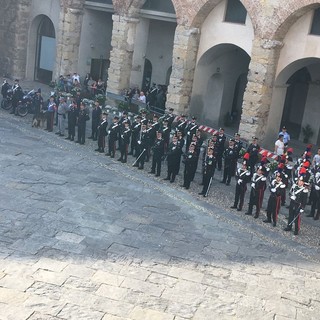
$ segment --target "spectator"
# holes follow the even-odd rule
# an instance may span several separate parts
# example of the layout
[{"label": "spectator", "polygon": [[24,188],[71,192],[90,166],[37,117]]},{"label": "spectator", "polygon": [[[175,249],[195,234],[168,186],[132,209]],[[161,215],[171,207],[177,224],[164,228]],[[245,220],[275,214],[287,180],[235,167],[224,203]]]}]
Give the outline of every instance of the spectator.
[{"label": "spectator", "polygon": [[143,103],[146,103],[146,97],[143,91],[141,91],[139,96],[138,100]]},{"label": "spectator", "polygon": [[283,142],[285,146],[287,146],[290,140],[290,136],[285,126],[284,127],[283,125],[282,130],[279,134],[279,135],[282,134],[283,136]]},{"label": "spectator", "polygon": [[274,151],[276,155],[281,156],[285,153],[284,152],[285,145],[283,141],[284,139],[284,135],[281,133],[279,133],[278,139],[275,143],[275,149]]}]

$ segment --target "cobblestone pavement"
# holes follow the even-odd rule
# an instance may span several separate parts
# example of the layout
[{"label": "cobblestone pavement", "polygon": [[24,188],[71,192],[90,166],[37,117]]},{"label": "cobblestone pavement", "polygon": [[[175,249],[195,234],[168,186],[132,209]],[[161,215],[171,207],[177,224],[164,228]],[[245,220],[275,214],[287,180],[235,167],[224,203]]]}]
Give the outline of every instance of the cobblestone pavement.
[{"label": "cobblestone pavement", "polygon": [[[299,237],[283,233],[280,227],[274,228],[227,209],[232,203],[232,190],[215,182],[208,201],[194,195],[201,188],[193,182],[191,193],[181,189],[177,183],[172,185],[141,171],[92,151],[95,146],[89,140],[83,147],[42,130],[31,128],[31,119],[14,117],[0,110],[0,170],[1,174],[0,207],[0,319],[28,320],[79,319],[127,320],[240,319],[252,320],[319,319],[320,310],[319,229],[317,225],[308,224]],[[311,241],[309,237],[315,237],[317,241]]]}]

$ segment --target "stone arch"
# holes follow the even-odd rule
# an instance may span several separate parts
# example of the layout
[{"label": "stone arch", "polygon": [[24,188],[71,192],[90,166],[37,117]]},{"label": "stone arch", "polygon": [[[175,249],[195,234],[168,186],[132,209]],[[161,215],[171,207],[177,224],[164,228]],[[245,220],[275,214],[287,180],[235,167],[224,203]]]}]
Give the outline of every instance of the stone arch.
[{"label": "stone arch", "polygon": [[[29,38],[27,57],[27,63],[26,74],[27,78],[34,79],[39,79],[38,75],[36,74],[36,70],[39,65],[39,61],[37,61],[40,57],[41,51],[40,53],[41,41],[41,34],[39,34],[40,29],[43,23],[47,23],[50,24],[50,28],[52,28],[51,33],[49,30],[49,34],[43,36],[48,36],[47,38],[51,38],[55,39],[57,35],[55,26],[51,19],[47,15],[41,14],[36,16],[31,23],[29,31]],[[51,64],[54,65],[55,61],[54,59]],[[55,51],[52,56],[55,57]],[[56,45],[52,43],[52,45]],[[47,39],[45,40],[51,40]]]},{"label": "stone arch", "polygon": [[273,15],[266,23],[270,26],[264,30],[268,30],[264,36],[266,38],[274,40],[283,40],[285,36],[291,27],[295,22],[309,11],[320,7],[320,3],[319,0],[294,0],[282,3],[280,7],[275,10]]},{"label": "stone arch", "polygon": [[[194,1],[190,0],[172,0],[176,11],[178,24],[189,26],[195,28],[199,28],[205,20],[210,12],[223,0],[198,0],[196,5],[194,5]],[[258,22],[258,15],[260,4],[258,1],[250,0],[240,0],[246,9],[255,29]]]}]

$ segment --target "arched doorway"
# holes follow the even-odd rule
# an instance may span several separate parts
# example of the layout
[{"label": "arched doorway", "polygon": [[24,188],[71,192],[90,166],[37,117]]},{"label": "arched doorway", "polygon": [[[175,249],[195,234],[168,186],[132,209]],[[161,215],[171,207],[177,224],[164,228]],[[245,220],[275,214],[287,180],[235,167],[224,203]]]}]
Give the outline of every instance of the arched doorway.
[{"label": "arched doorway", "polygon": [[55,61],[56,51],[56,47],[55,30],[52,22],[47,16],[43,15],[38,26],[37,34],[35,62],[34,77],[35,80],[45,83],[49,83],[52,79],[53,72]]},{"label": "arched doorway", "polygon": [[244,91],[247,83],[248,68],[250,61],[250,57],[244,50],[237,46],[232,44],[219,44],[206,51],[199,60],[195,72],[193,92],[191,100],[190,113],[195,115],[199,118],[201,122],[214,127],[223,126],[228,126],[233,130],[237,130],[239,126],[241,116]]}]

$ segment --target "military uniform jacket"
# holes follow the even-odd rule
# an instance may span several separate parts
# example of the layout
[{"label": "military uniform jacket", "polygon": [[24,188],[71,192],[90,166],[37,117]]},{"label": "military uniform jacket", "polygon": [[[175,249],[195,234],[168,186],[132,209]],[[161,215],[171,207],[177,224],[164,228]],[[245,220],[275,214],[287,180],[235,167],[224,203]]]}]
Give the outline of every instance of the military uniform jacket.
[{"label": "military uniform jacket", "polygon": [[188,168],[196,167],[197,165],[198,160],[198,156],[196,151],[190,152],[192,151],[188,151],[184,156],[184,161],[183,161]]},{"label": "military uniform jacket", "polygon": [[290,199],[296,203],[300,204],[300,205],[303,210],[307,202],[308,194],[308,189],[304,187],[305,186],[300,187],[296,184],[294,184],[291,189],[290,192]]},{"label": "military uniform jacket", "polygon": [[254,173],[254,174],[251,181],[251,187],[255,189],[256,191],[259,190],[265,190],[266,188],[266,177],[264,175],[260,175],[256,173]]},{"label": "military uniform jacket", "polygon": [[102,111],[100,107],[97,107],[92,110],[92,125],[98,125],[100,121],[100,116],[101,118]]},{"label": "military uniform jacket", "polygon": [[138,136],[138,140],[137,141],[138,145],[142,148],[145,148],[146,149],[148,145],[149,140],[149,136],[148,135],[147,130],[145,130],[141,132],[141,136]]},{"label": "military uniform jacket", "polygon": [[130,139],[131,135],[132,132],[130,128],[129,128],[125,130],[124,130],[121,135],[120,137],[122,141],[126,144],[129,144],[130,143]]},{"label": "military uniform jacket", "polygon": [[216,157],[213,155],[207,155],[204,160],[204,164],[203,171],[204,175],[213,176],[216,166]]},{"label": "military uniform jacket", "polygon": [[153,152],[153,155],[156,156],[162,157],[164,153],[164,140],[162,139],[156,139],[154,144],[152,148]]},{"label": "military uniform jacket", "polygon": [[196,132],[197,128],[198,130],[198,126],[195,122],[191,122],[186,126],[185,130],[185,134],[191,139]]},{"label": "military uniform jacket", "polygon": [[84,110],[80,110],[78,116],[78,124],[83,124],[87,122],[85,121],[87,121],[89,117],[88,113],[86,109],[82,109]]},{"label": "military uniform jacket", "polygon": [[234,168],[236,168],[237,160],[238,156],[236,150],[233,148],[228,147],[228,148],[225,149],[223,156],[225,160],[225,167]]},{"label": "military uniform jacket", "polygon": [[72,105],[69,106],[68,115],[68,123],[75,125],[76,124],[77,116],[78,118],[79,109],[76,107]]},{"label": "military uniform jacket", "polygon": [[109,136],[109,139],[114,141],[118,140],[119,136],[120,128],[119,123],[112,123],[114,124],[110,125],[108,132]]},{"label": "military uniform jacket", "polygon": [[279,183],[278,183],[275,178],[274,181],[273,179],[270,185],[270,188],[271,196],[280,197],[278,196],[283,197],[284,195],[286,186],[282,181]]},{"label": "military uniform jacket", "polygon": [[237,153],[237,154],[239,158],[239,154],[241,150],[243,147],[243,143],[239,140],[240,141],[235,141],[234,147]]},{"label": "military uniform jacket", "polygon": [[218,155],[223,155],[226,138],[226,136],[224,135],[219,135],[217,139],[217,151]]},{"label": "military uniform jacket", "polygon": [[256,163],[258,160],[258,156],[260,148],[259,144],[255,145],[251,143],[248,148],[247,151],[249,154],[250,155],[249,160],[250,163]]},{"label": "military uniform jacket", "polygon": [[182,150],[178,142],[176,143],[171,142],[168,147],[167,155],[167,159],[168,163],[175,162],[180,162],[180,159],[182,154]]},{"label": "military uniform jacket", "polygon": [[108,134],[107,129],[108,124],[107,120],[101,120],[100,123],[97,128],[98,130],[98,135],[101,136],[106,136]]},{"label": "military uniform jacket", "polygon": [[184,122],[180,121],[179,120],[177,127],[176,126],[176,131],[181,131],[184,135],[185,133],[185,129],[187,125],[187,120],[183,121]]},{"label": "military uniform jacket", "polygon": [[239,185],[243,185],[247,184],[250,180],[251,176],[250,170],[245,170],[241,168],[238,168],[235,175],[236,180]]},{"label": "military uniform jacket", "polygon": [[133,122],[132,126],[131,130],[132,128],[132,139],[137,140],[138,136],[139,137],[141,129],[141,123],[135,122]]},{"label": "military uniform jacket", "polygon": [[162,132],[162,136],[165,142],[165,143],[169,144],[170,138],[170,128],[168,127],[163,127],[161,131]]}]

